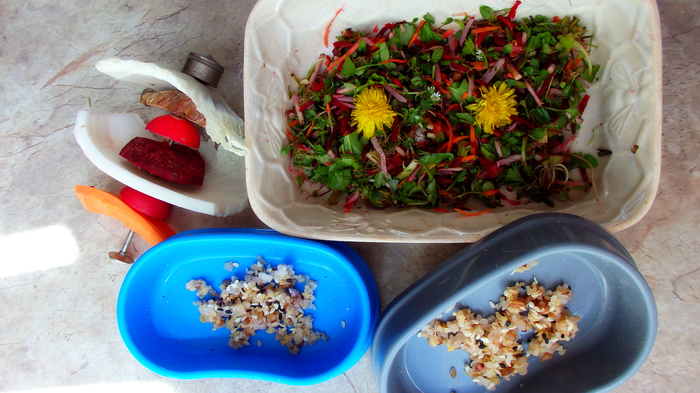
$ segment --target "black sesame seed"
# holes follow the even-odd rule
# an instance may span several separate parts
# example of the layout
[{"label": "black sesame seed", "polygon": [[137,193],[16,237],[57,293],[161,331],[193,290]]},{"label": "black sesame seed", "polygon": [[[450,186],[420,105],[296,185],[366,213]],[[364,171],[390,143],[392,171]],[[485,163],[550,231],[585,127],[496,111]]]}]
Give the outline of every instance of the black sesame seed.
[{"label": "black sesame seed", "polygon": [[510,327],[511,325],[511,321],[507,321],[505,325],[506,327]]},{"label": "black sesame seed", "polygon": [[545,339],[544,340],[546,344],[549,344],[549,339],[545,337]]},{"label": "black sesame seed", "polygon": [[562,339],[566,337],[565,336],[564,334],[561,334],[561,337]]},{"label": "black sesame seed", "polygon": [[225,313],[228,314],[232,314],[232,311],[230,310],[226,310]]},{"label": "black sesame seed", "polygon": [[479,345],[479,348],[482,349],[486,348],[486,345],[482,343],[482,344]]},{"label": "black sesame seed", "polygon": [[506,364],[504,363],[499,363],[499,366],[502,368],[506,368]]}]

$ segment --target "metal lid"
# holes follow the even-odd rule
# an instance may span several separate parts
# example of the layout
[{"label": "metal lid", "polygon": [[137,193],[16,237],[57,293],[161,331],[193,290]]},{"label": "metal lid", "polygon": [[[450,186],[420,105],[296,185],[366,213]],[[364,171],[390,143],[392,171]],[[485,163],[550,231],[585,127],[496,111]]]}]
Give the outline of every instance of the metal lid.
[{"label": "metal lid", "polygon": [[212,87],[216,87],[225,69],[209,54],[199,54],[191,52],[188,56],[186,63],[183,68],[182,72],[190,75],[201,82]]}]

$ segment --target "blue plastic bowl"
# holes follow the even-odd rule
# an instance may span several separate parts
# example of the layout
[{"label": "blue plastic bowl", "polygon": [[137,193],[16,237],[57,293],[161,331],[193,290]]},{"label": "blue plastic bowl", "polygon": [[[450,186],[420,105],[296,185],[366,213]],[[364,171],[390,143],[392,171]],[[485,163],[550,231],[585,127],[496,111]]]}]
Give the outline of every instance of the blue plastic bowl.
[{"label": "blue plastic bowl", "polygon": [[[325,243],[288,237],[268,230],[198,230],[183,233],[156,245],[141,256],[126,275],[120,291],[117,307],[117,316],[120,334],[132,355],[149,370],[166,377],[181,379],[232,377],[255,379],[294,385],[310,385],[330,379],[350,369],[367,351],[378,315],[379,307],[376,285],[370,271],[360,257],[351,248],[339,243]],[[246,268],[255,263],[259,255],[272,264],[292,264],[297,274],[306,273],[319,284],[314,294],[316,310],[306,310],[314,319],[314,329],[326,333],[330,340],[303,347],[298,356],[291,355],[286,347],[274,340],[274,335],[261,331],[251,338],[251,345],[235,350],[228,346],[229,332],[225,327],[212,332],[211,324],[200,322],[197,307],[192,303],[198,300],[195,294],[185,289],[185,284],[191,279],[203,278],[215,288],[233,274],[242,279]],[[223,267],[229,260],[241,265],[230,272]]]}]

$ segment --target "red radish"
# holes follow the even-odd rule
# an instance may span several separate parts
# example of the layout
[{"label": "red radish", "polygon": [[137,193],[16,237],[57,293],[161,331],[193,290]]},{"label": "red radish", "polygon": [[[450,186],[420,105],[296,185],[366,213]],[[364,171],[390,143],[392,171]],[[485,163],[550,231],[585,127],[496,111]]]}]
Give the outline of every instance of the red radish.
[{"label": "red radish", "polygon": [[169,216],[171,211],[171,205],[168,203],[152,197],[129,187],[125,186],[120,192],[120,195],[123,201],[132,208],[148,216],[161,219]]},{"label": "red radish", "polygon": [[161,116],[155,118],[148,123],[145,128],[152,132],[192,148],[198,149],[200,145],[200,136],[193,124],[187,120],[169,114]]}]

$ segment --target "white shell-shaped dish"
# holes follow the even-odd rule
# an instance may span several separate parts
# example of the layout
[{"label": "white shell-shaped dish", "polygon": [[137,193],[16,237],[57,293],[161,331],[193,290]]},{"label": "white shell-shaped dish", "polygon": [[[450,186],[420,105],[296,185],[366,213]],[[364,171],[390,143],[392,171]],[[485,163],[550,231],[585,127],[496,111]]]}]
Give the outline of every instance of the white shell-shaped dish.
[{"label": "white shell-shaped dish", "polygon": [[133,83],[156,90],[177,89],[189,97],[206,120],[206,131],[210,138],[224,149],[241,156],[247,153],[244,140],[244,123],[240,118],[229,106],[217,92],[199,82],[191,76],[180,72],[161,67],[156,64],[141,62],[134,60],[125,60],[113,58],[100,61],[95,65],[96,69],[118,80]]},{"label": "white shell-shaped dish", "polygon": [[[594,176],[599,193],[600,205],[592,191],[573,202],[557,204],[554,209],[534,204],[498,209],[492,213],[468,218],[456,213],[442,213],[418,208],[373,210],[366,208],[354,208],[348,213],[344,212],[342,199],[336,206],[329,206],[324,199],[310,197],[297,186],[295,177],[290,171],[290,158],[281,156],[280,149],[287,144],[285,110],[291,107],[288,92],[293,83],[292,74],[303,77],[321,52],[330,54],[332,47],[327,48],[322,44],[325,30],[339,8],[344,8],[332,24],[329,37],[334,37],[347,28],[368,31],[389,22],[414,19],[430,12],[437,22],[464,12],[480,18],[478,7],[486,3],[481,0],[410,1],[332,0],[320,4],[313,0],[260,0],[252,12],[246,28],[244,81],[245,93],[246,144],[251,152],[246,156],[247,182],[251,207],[264,223],[285,234],[318,239],[378,242],[473,242],[517,218],[544,211],[566,212],[587,218],[614,232],[627,228],[641,219],[651,207],[659,184],[661,150],[661,40],[658,12],[655,0],[529,0],[520,4],[516,19],[532,15],[558,16],[575,15],[592,31],[597,49],[592,53],[593,63],[601,65],[597,81],[586,91],[591,97],[583,117],[584,122],[572,151],[595,154],[597,148],[610,149],[614,154],[600,158]],[[495,0],[487,3],[494,9],[511,8],[515,0]],[[636,154],[631,151],[636,144]]]},{"label": "white shell-shaped dish", "polygon": [[215,149],[215,143],[210,140],[201,142],[199,151],[205,162],[205,178],[202,186],[179,184],[161,179],[141,170],[119,155],[123,146],[136,137],[155,139],[153,135],[145,129],[145,124],[138,115],[121,113],[92,113],[85,111],[80,111],[77,116],[74,134],[76,140],[89,160],[102,171],[119,182],[153,197],[185,209],[214,216],[229,216],[237,213],[248,206],[245,183],[245,161],[227,150]]}]

